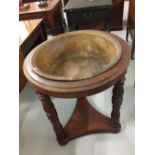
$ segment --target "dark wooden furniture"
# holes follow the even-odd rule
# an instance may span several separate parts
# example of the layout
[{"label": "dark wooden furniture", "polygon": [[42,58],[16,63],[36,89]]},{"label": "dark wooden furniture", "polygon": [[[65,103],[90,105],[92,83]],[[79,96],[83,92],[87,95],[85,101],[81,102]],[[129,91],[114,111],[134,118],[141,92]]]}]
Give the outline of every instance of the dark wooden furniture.
[{"label": "dark wooden furniture", "polygon": [[[31,52],[27,57],[24,63],[24,72],[27,78],[38,95],[44,109],[49,120],[52,124],[57,137],[57,139],[60,145],[64,145],[70,140],[87,134],[101,132],[109,132],[116,133],[120,131],[121,127],[119,122],[120,114],[120,107],[122,103],[124,90],[123,88],[125,77],[124,78],[130,59],[130,51],[126,42],[120,38],[114,35],[108,34],[113,37],[121,44],[122,48],[122,53],[121,57],[115,65],[110,69],[94,77],[81,80],[70,81],[62,80],[63,81],[57,80],[52,80],[48,78],[44,78],[35,73],[37,72],[32,69],[31,61],[31,56],[35,53],[35,49],[32,54]],[[108,116],[103,115],[94,109],[88,102],[87,98],[85,97],[94,94],[104,90],[112,86],[114,85],[113,91],[112,102],[113,106],[112,107],[111,118],[107,117]],[[58,97],[63,98],[77,98],[77,103],[74,111],[71,118],[64,128],[59,121],[58,115],[54,106],[50,98],[50,96]],[[101,35],[106,33],[104,32],[96,32]]]},{"label": "dark wooden furniture", "polygon": [[23,70],[23,64],[25,56],[36,46],[47,39],[47,37],[46,30],[44,25],[43,20],[39,19],[35,20],[21,21],[19,23],[19,90],[21,91],[23,89],[26,82],[25,75],[24,77]]},{"label": "dark wooden furniture", "polygon": [[130,33],[130,35],[132,40],[132,47],[131,52],[132,50],[131,58],[134,59],[135,44],[135,0],[130,0],[129,7],[129,11],[127,24],[127,28],[126,41],[128,41],[128,37]]},{"label": "dark wooden furniture", "polygon": [[[82,25],[78,22],[82,22],[85,21],[85,22],[79,29],[103,29],[103,23],[104,15],[107,10],[105,10],[105,8],[111,6],[111,2],[112,4],[111,16],[109,13],[109,11],[106,13],[110,15],[109,27],[110,25],[110,30],[122,30],[123,28],[123,16],[124,0],[93,0],[95,1],[84,0],[78,1],[80,0],[71,0],[67,1],[69,2],[65,1],[63,2],[66,4],[65,8],[65,12],[67,13],[68,23],[69,21],[69,26],[74,27],[74,28],[78,29],[78,26],[77,28],[76,27],[76,25]],[[93,23],[88,23],[88,18],[90,20],[91,18],[92,22]],[[86,10],[81,10],[84,9]],[[77,20],[79,21],[76,21]]]},{"label": "dark wooden furniture", "polygon": [[95,1],[91,0],[91,1],[84,0],[78,1],[80,0],[69,0],[67,4],[64,9],[65,13],[66,12],[69,28],[69,29],[73,30],[84,29],[98,29],[102,30],[108,28],[110,20],[110,16],[112,8],[112,0],[99,0]]},{"label": "dark wooden furniture", "polygon": [[112,0],[113,6],[112,13],[111,13],[110,28],[112,30],[122,30],[123,28],[123,18],[124,4],[124,0]]},{"label": "dark wooden furniture", "polygon": [[46,1],[48,2],[48,6],[46,7],[39,7],[37,3],[38,2],[26,3],[30,5],[30,8],[26,10],[22,11],[19,12],[19,20],[25,20],[34,19],[38,19],[42,18],[44,21],[46,28],[48,32],[57,33],[61,33],[62,31],[62,15],[61,11],[62,7],[61,2],[60,0],[49,0],[51,1]]}]

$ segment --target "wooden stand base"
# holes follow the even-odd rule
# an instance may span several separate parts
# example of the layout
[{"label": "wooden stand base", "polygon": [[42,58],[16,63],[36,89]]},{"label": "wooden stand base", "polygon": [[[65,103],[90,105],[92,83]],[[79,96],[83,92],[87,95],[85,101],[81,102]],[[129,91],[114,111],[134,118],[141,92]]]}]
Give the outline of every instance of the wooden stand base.
[{"label": "wooden stand base", "polygon": [[[122,53],[119,61],[112,67],[108,70],[94,77],[83,80],[77,80],[68,81],[57,79],[56,80],[45,78],[44,76],[40,76],[36,73],[33,70],[31,61],[36,51],[30,55],[27,56],[24,63],[24,71],[25,75],[38,95],[40,99],[41,103],[46,114],[53,127],[53,129],[56,135],[57,140],[60,145],[64,145],[71,140],[78,137],[93,133],[97,133],[106,132],[115,133],[119,132],[121,128],[120,119],[120,110],[123,99],[124,88],[123,87],[125,79],[125,75],[130,59],[131,54],[127,43],[120,38],[114,35],[110,34],[112,38],[112,36],[117,39],[120,44],[122,48]],[[109,118],[103,115],[93,108],[89,103],[85,97],[98,93],[107,89],[113,85],[112,98],[112,106],[111,117]],[[57,112],[49,96],[55,97],[66,98],[77,98],[77,104],[73,113],[68,123],[63,127],[59,120]]]},{"label": "wooden stand base", "polygon": [[94,133],[109,132],[116,133],[120,131],[121,126],[119,122],[120,114],[120,107],[122,103],[123,99],[123,95],[124,91],[123,87],[125,78],[123,76],[115,85],[113,89],[112,103],[113,103],[112,109],[111,118],[107,118],[109,117],[103,115],[97,111],[91,106],[86,98],[87,97],[79,98],[77,99],[77,103],[74,111],[71,118],[64,128],[62,126],[60,122],[55,108],[49,96],[45,95],[38,94],[41,102],[48,118],[53,126],[53,128],[56,134],[58,143],[61,145],[64,145],[71,140],[75,138],[83,136],[89,134]]},{"label": "wooden stand base", "polygon": [[75,138],[83,136],[89,134],[94,133],[109,132],[116,133],[120,131],[121,126],[119,122],[120,114],[120,107],[122,103],[123,99],[123,95],[124,91],[123,87],[125,78],[123,76],[115,85],[113,89],[112,103],[113,105],[112,107],[111,118],[107,118],[109,117],[103,115],[97,111],[91,106],[86,98],[87,97],[79,98],[77,99],[77,103],[74,111],[71,118],[64,128],[62,126],[60,122],[55,108],[49,96],[40,94],[38,93],[40,99],[47,116],[53,126],[53,128],[56,134],[58,143],[61,145],[64,145],[71,140]]},{"label": "wooden stand base", "polygon": [[109,119],[108,117],[103,115],[94,109],[89,103],[86,98],[81,98],[77,100],[77,103],[75,109],[71,118],[67,125],[65,126],[64,130],[67,136],[66,138],[66,142],[67,142],[75,138],[80,137],[87,134],[105,132],[110,132],[115,133],[120,131],[120,126],[119,128],[115,128],[112,126],[112,122],[110,117]]}]

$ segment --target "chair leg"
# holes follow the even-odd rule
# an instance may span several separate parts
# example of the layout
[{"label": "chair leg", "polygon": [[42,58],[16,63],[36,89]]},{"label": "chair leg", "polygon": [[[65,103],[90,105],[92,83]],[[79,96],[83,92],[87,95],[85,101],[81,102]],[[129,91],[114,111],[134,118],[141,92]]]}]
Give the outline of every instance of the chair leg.
[{"label": "chair leg", "polygon": [[129,30],[127,26],[126,37],[126,41],[129,42],[128,39],[129,34]]},{"label": "chair leg", "polygon": [[131,57],[132,61],[134,59],[135,49],[135,37],[132,42]]}]

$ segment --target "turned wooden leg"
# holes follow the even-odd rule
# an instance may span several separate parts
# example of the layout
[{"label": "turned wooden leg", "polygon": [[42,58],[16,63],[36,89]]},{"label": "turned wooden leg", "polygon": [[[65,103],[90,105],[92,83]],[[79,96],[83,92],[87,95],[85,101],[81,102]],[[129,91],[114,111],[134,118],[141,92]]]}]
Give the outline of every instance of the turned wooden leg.
[{"label": "turned wooden leg", "polygon": [[121,126],[119,122],[120,116],[120,107],[122,103],[123,99],[124,90],[123,85],[124,85],[125,77],[122,77],[124,78],[120,78],[122,79],[116,83],[113,89],[112,104],[113,104],[112,111],[111,115],[112,125],[114,128],[121,128]]},{"label": "turned wooden leg", "polygon": [[57,139],[60,145],[63,145],[67,142],[65,142],[66,138],[66,135],[62,126],[58,118],[58,116],[55,108],[54,105],[51,100],[49,96],[43,95],[38,94],[40,100],[42,104],[44,111],[45,111],[48,118],[52,124],[57,137]]}]

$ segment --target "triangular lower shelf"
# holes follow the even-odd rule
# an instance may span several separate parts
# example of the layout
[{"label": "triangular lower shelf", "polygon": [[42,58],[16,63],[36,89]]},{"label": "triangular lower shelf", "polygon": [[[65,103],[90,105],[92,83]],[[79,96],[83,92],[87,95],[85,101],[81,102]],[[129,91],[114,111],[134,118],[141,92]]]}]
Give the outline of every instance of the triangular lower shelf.
[{"label": "triangular lower shelf", "polygon": [[77,102],[76,106],[71,118],[67,124],[64,128],[64,130],[66,134],[66,142],[78,137],[89,134],[94,133],[110,132],[115,133],[120,131],[120,128],[116,128],[112,127],[112,123],[110,118],[106,116],[103,115],[94,109],[89,103],[86,98],[80,98],[82,99],[78,99]]}]

